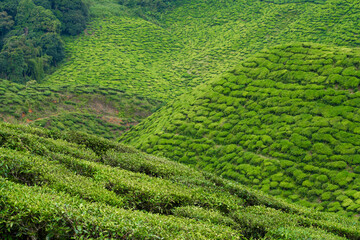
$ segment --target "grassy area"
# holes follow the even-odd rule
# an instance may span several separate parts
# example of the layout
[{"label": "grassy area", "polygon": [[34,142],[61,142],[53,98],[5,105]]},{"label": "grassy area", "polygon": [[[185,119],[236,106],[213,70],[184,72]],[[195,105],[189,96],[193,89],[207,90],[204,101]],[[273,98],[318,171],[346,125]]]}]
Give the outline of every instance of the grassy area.
[{"label": "grassy area", "polygon": [[0,235],[5,238],[29,238],[82,239],[86,238],[109,239],[129,238],[134,239],[266,239],[358,239],[360,235],[359,221],[333,214],[318,212],[290,204],[234,182],[161,158],[142,153],[132,148],[101,138],[78,132],[52,131],[24,126],[0,123],[0,218]]},{"label": "grassy area", "polygon": [[360,124],[360,94],[359,90],[360,76],[360,50],[356,48],[347,48],[331,47],[325,45],[299,43],[283,45],[264,50],[245,61],[231,71],[197,88],[192,92],[176,99],[122,136],[124,143],[129,143],[151,154],[160,155],[213,172],[271,194],[284,197],[291,201],[320,210],[324,210],[354,216],[360,214]]}]

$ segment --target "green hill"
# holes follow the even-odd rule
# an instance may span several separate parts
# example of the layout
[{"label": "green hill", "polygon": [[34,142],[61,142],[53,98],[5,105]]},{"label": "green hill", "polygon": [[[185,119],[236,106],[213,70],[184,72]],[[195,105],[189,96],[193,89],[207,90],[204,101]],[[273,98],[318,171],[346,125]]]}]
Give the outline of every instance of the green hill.
[{"label": "green hill", "polygon": [[[40,89],[39,95],[50,94],[46,89],[58,88],[63,89],[77,89],[73,100],[65,100],[61,104],[45,103],[44,110],[39,109],[28,114],[32,107],[31,102],[42,105],[36,94],[13,96],[18,91],[4,90],[9,93],[0,109],[1,119],[15,123],[23,123],[28,121],[37,126],[43,126],[53,129],[76,129],[106,137],[115,139],[125,130],[156,110],[159,106],[230,69],[241,61],[267,46],[286,42],[297,41],[316,42],[346,46],[359,46],[359,26],[356,22],[360,15],[359,1],[297,1],[293,3],[289,1],[224,1],[206,0],[166,1],[172,3],[167,8],[158,10],[145,6],[149,1],[137,1],[139,6],[129,7],[133,1],[101,0],[86,0],[90,10],[90,21],[85,31],[79,30],[81,36],[65,37],[66,59],[46,71],[55,71],[44,79],[35,87]],[[94,99],[100,99],[101,110],[111,101],[111,106],[104,111],[95,109]],[[53,6],[46,0],[37,0],[36,4],[46,7]],[[32,67],[33,59],[25,59]],[[13,104],[12,98],[19,102]],[[85,89],[90,86],[90,93]]]},{"label": "green hill", "polygon": [[[137,0],[80,0],[72,1],[50,0],[5,0],[0,5],[0,27],[1,37],[0,76],[12,81],[0,80],[0,120],[11,123],[0,123],[0,239],[339,239],[360,239],[360,48],[360,0]],[[132,147],[108,140],[119,139]]]},{"label": "green hill", "polygon": [[60,132],[15,125],[0,123],[0,236],[4,239],[140,239],[266,239],[360,239],[360,226],[358,221],[333,214],[321,213],[284,202],[233,182],[167,160],[142,153],[132,148],[94,136],[76,132]]},{"label": "green hill", "polygon": [[360,50],[356,48],[342,48],[316,44],[298,43],[277,46],[268,50],[264,50],[243,62],[233,70],[207,84],[201,85],[192,92],[176,99],[125,134],[123,140],[151,154],[160,155],[213,172],[273,195],[285,197],[292,201],[321,210],[357,216],[360,212],[360,110],[359,106],[360,100],[359,84],[360,80]]},{"label": "green hill", "polygon": [[157,100],[166,101],[230,69],[242,59],[268,46],[294,41],[327,43],[345,46],[359,46],[360,42],[359,38],[360,28],[356,21],[360,15],[360,1],[344,1],[332,0],[312,2],[288,3],[281,4],[261,1],[206,0],[184,1],[160,12],[143,10],[140,17],[134,16],[132,9],[118,5],[116,1],[93,1],[91,10],[93,18],[85,34],[77,38],[70,38],[66,40],[68,60],[52,75],[47,78],[46,82],[51,85],[60,83],[93,84],[108,86]]}]

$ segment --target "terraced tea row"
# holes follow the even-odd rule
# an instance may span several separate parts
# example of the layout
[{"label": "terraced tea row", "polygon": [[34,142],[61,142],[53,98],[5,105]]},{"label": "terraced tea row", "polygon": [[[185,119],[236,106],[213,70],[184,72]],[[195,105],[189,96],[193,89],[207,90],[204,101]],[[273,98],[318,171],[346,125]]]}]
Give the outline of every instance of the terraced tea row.
[{"label": "terraced tea row", "polygon": [[115,88],[129,93],[144,96],[150,95],[159,100],[163,100],[169,97],[178,95],[186,90],[186,84],[183,83],[176,72],[171,70],[170,61],[174,52],[177,52],[182,46],[177,43],[171,34],[156,25],[139,18],[114,17],[116,16],[103,19],[96,19],[92,24],[87,31],[89,33],[77,39],[72,39],[67,42],[67,50],[71,56],[65,65],[59,68],[47,81],[50,84],[68,83],[85,84],[96,84]]},{"label": "terraced tea row", "polygon": [[[149,20],[127,15],[126,7],[116,15],[108,10],[106,17],[93,19],[86,34],[77,39],[72,38],[67,40],[67,49],[69,60],[57,71],[47,79],[47,84],[72,83],[97,84],[101,86],[109,86],[125,91],[130,94],[135,94],[159,100],[166,101],[186,92],[193,87],[209,80],[230,69],[241,61],[267,46],[295,41],[304,42],[317,42],[347,46],[359,46],[360,42],[358,37],[360,30],[357,20],[360,15],[360,4],[358,0],[349,2],[330,0],[320,4],[310,2],[298,3],[277,4],[260,1],[232,1],[199,0],[182,2],[172,9],[160,12],[147,12],[143,17]],[[107,0],[103,8],[111,4]]]},{"label": "terraced tea row", "polygon": [[0,217],[0,235],[5,238],[88,238],[111,239],[127,238],[144,239],[234,239],[257,238],[278,239],[285,236],[293,238],[332,239],[358,239],[360,235],[358,221],[332,214],[319,213],[273,198],[251,189],[208,173],[201,172],[171,161],[142,153],[132,148],[97,137],[77,132],[60,132],[0,123]]},{"label": "terraced tea row", "polygon": [[333,48],[322,45],[300,43],[280,46],[262,52],[242,63],[232,71],[209,83],[199,87],[193,92],[175,100],[124,135],[123,139],[125,143],[130,143],[151,154],[162,155],[181,162],[193,165],[262,190],[271,194],[286,197],[296,202],[319,209],[351,215],[360,214],[360,130],[359,126],[360,116],[359,102],[360,96],[358,89],[360,78],[360,49]]},{"label": "terraced tea row", "polygon": [[79,130],[108,138],[116,139],[121,133],[151,114],[161,103],[155,101],[128,95],[116,89],[91,85],[62,85],[45,87],[40,85],[34,84],[23,85],[9,82],[10,81],[0,80],[0,119],[8,122],[28,124],[59,130]]}]

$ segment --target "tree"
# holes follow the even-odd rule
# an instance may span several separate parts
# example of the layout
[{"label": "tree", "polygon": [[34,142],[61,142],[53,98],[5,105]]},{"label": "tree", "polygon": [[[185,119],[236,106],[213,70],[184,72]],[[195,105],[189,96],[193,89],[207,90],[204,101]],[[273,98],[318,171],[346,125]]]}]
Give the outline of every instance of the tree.
[{"label": "tree", "polygon": [[0,55],[0,61],[1,77],[16,82],[20,83],[24,82],[24,77],[26,69],[26,65],[23,52],[20,49],[16,49],[16,48],[11,51],[2,51]]},{"label": "tree", "polygon": [[11,30],[14,25],[15,22],[13,21],[12,17],[7,14],[7,12],[3,11],[4,12],[0,12],[0,35],[3,36],[10,30]]},{"label": "tree", "polygon": [[86,28],[86,24],[87,20],[85,16],[83,15],[81,11],[74,10],[70,10],[69,12],[64,13],[62,18],[64,29],[63,27],[63,32],[64,32],[71,35],[76,35],[80,33]]},{"label": "tree", "polygon": [[32,0],[21,0],[18,6],[16,18],[16,22],[18,26],[29,29],[29,31],[40,32],[38,31],[45,32],[59,32],[61,24],[59,20],[55,17],[51,10],[46,9],[41,6],[36,6]]},{"label": "tree", "polygon": [[44,74],[51,65],[56,66],[65,56],[64,44],[59,33],[61,32],[72,35],[76,35],[85,29],[88,18],[88,6],[81,0],[0,0],[0,48],[2,48],[0,55],[0,77],[8,79],[15,82],[24,83],[29,80],[34,79],[38,81],[42,79]]},{"label": "tree", "polygon": [[59,62],[64,59],[65,55],[65,51],[64,44],[61,38],[58,34],[50,33],[43,35],[38,41],[38,45],[43,49],[43,53],[51,57],[51,65],[56,66],[58,62]]},{"label": "tree", "polygon": [[1,0],[0,3],[0,11],[6,11],[7,13],[8,14],[14,18],[16,15],[17,11],[17,7],[20,0]]},{"label": "tree", "polygon": [[74,35],[78,34],[83,31],[86,27],[86,23],[89,17],[89,13],[88,6],[81,0],[52,0],[54,12],[57,17],[62,23],[62,32],[67,34]]},{"label": "tree", "polygon": [[40,47],[35,46],[32,40],[26,38],[26,36],[14,36],[7,39],[3,48],[0,59],[2,59],[0,69],[2,69],[1,75],[5,78],[15,82],[24,83],[29,80],[29,76],[36,80],[40,80],[43,74],[44,67],[47,63],[48,59],[46,59],[46,56],[41,56],[41,51]]},{"label": "tree", "polygon": [[51,9],[51,1],[47,0],[33,0],[33,1],[37,6],[41,6],[45,8],[46,9]]}]

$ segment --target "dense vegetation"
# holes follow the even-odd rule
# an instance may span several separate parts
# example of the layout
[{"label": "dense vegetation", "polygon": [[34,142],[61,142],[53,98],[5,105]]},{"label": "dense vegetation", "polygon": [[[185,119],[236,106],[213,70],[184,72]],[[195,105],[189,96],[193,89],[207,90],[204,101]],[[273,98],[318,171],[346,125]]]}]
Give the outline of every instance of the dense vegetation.
[{"label": "dense vegetation", "polygon": [[70,85],[42,86],[29,81],[27,85],[18,84],[4,80],[0,80],[0,119],[7,122],[29,124],[43,127],[51,129],[66,130],[80,130],[87,133],[94,134],[108,138],[115,139],[120,136],[123,131],[128,129],[156,110],[160,103],[142,98],[129,95],[116,89],[101,87],[90,85]]},{"label": "dense vegetation", "polygon": [[[1,0],[0,8],[0,121],[30,125],[24,126],[0,123],[0,238],[13,239],[360,239],[360,107],[360,24],[360,0],[116,0]],[[166,106],[122,137],[119,136],[167,102]],[[146,152],[142,153],[130,147],[98,137],[119,139]],[[182,162],[202,170],[186,167]]]},{"label": "dense vegetation", "polygon": [[238,239],[250,238],[283,239],[360,239],[360,226],[358,221],[332,214],[319,213],[284,202],[230,181],[225,180],[208,173],[200,172],[180,164],[142,153],[129,147],[97,137],[76,132],[60,132],[0,123],[0,234],[2,238],[41,239],[87,239],[91,238],[104,239]]},{"label": "dense vegetation", "polygon": [[49,76],[45,84],[60,84],[64,82],[79,84],[94,84],[114,88],[125,91],[129,94],[135,94],[147,97],[150,95],[153,99],[164,100],[170,97],[174,97],[185,90],[185,85],[176,72],[172,71],[168,63],[172,53],[176,53],[181,46],[176,44],[176,42],[171,35],[161,28],[144,20],[139,18],[119,17],[114,17],[110,16],[92,23],[87,30],[88,33],[76,39],[70,38],[67,44],[67,49],[71,55],[66,63],[59,68],[55,73]]},{"label": "dense vegetation", "polygon": [[181,2],[178,0],[118,0],[119,4],[124,5],[128,7],[133,7],[131,8],[137,7],[142,10],[141,11],[141,12],[148,11],[163,11],[178,2]]},{"label": "dense vegetation", "polygon": [[262,51],[242,63],[233,70],[208,84],[200,86],[196,90],[177,99],[128,132],[124,137],[126,143],[130,143],[151,154],[162,155],[178,161],[196,166],[272,194],[286,197],[291,200],[317,209],[351,215],[360,214],[360,94],[359,90],[360,76],[360,49],[330,47],[322,45],[300,43],[296,44],[283,45]]},{"label": "dense vegetation", "polygon": [[41,81],[45,73],[50,71],[56,65],[65,58],[64,43],[59,33],[74,35],[78,34],[85,29],[88,16],[88,8],[82,0],[71,0],[66,1],[56,0],[2,0],[0,4],[0,77],[19,83],[24,83],[30,80],[34,80]]},{"label": "dense vegetation", "polygon": [[[247,58],[265,47],[293,41],[304,42],[314,42],[347,46],[359,46],[360,27],[357,23],[360,16],[360,0],[348,1],[328,0],[322,4],[310,2],[278,4],[263,1],[203,0],[174,2],[173,7],[158,11],[144,11],[140,18],[131,14],[132,10],[118,4],[119,1],[103,0],[94,2],[91,8],[93,19],[88,28],[88,33],[78,38],[67,38],[66,45],[70,60],[46,80],[50,84],[58,84],[63,82],[105,85],[159,100],[167,101],[201,83],[205,82],[237,65],[241,59]],[[143,1],[150,3],[154,1]]]},{"label": "dense vegetation", "polygon": [[[134,6],[125,1],[111,0],[87,0],[85,5],[82,1],[57,1],[53,0],[11,1],[7,0],[0,3],[0,11],[6,12],[1,15],[2,36],[4,41],[14,35],[7,48],[3,47],[3,73],[0,77],[23,83],[31,79],[37,79],[39,89],[50,89],[56,86],[68,88],[72,84],[76,89],[83,88],[83,93],[76,93],[76,98],[87,99],[93,93],[86,93],[86,89],[89,84],[94,88],[102,88],[126,93],[117,99],[110,95],[107,100],[127,102],[139,118],[134,120],[132,114],[120,114],[120,118],[125,122],[133,124],[157,108],[161,101],[165,102],[181,94],[229,69],[243,59],[266,46],[294,40],[329,43],[355,46],[359,45],[359,25],[355,24],[359,15],[359,1],[340,2],[329,0],[322,4],[309,2],[276,4],[258,1],[165,1],[167,8],[157,9],[151,1],[134,1]],[[36,111],[37,116],[28,120],[42,119],[31,124],[61,129],[71,127],[108,137],[115,138],[122,130],[115,126],[107,127],[101,115],[84,116],[84,101],[80,100],[80,107],[78,101],[72,101],[70,113],[64,116],[58,112],[63,110],[58,104],[46,103],[53,106],[49,116]],[[43,29],[52,21],[31,21],[31,16],[21,15],[29,35],[24,36],[24,29],[17,25],[16,17],[20,2],[34,11],[46,12],[52,18],[57,30],[53,33]],[[0,111],[3,119],[11,122],[28,111],[15,109],[25,108],[19,104],[2,105]],[[84,32],[81,36],[64,37],[65,45],[59,36],[60,31],[64,36]],[[145,98],[145,105],[150,102],[151,107],[144,109],[140,98]],[[85,26],[83,19],[92,19],[89,25]],[[57,68],[54,74],[46,76],[46,72],[53,72],[55,64]],[[66,54],[67,59],[59,64]],[[111,113],[109,117],[119,117]],[[67,21],[73,15],[75,19]],[[122,106],[119,111],[126,111]],[[106,96],[105,90],[101,95]]]}]

